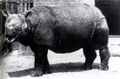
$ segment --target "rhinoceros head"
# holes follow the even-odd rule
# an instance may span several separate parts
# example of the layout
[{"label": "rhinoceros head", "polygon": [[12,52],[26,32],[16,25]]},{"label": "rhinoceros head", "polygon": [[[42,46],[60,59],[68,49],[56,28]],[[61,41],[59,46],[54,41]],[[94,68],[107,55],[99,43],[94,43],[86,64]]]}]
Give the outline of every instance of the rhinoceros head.
[{"label": "rhinoceros head", "polygon": [[6,17],[7,17],[5,24],[5,30],[6,36],[8,41],[11,42],[15,41],[15,40],[20,33],[26,28],[27,28],[27,25],[25,21],[25,16],[22,14],[10,14],[9,12],[5,11],[3,11],[3,15]]}]

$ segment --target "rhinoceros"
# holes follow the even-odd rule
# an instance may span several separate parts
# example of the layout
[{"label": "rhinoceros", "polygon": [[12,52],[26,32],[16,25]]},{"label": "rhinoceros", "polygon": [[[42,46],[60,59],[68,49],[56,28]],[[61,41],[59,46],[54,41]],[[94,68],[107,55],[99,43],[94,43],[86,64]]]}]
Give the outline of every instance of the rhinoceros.
[{"label": "rhinoceros", "polygon": [[46,73],[49,73],[50,71],[48,59],[47,60],[48,49],[54,52],[59,53],[68,53],[73,52],[81,48],[83,48],[83,50],[85,58],[85,62],[81,68],[86,69],[92,69],[92,65],[94,60],[96,57],[96,50],[99,50],[100,54],[101,62],[100,69],[103,70],[108,70],[109,68],[108,64],[109,62],[110,54],[108,46],[109,32],[109,30],[105,17],[98,8],[85,4],[80,4],[82,5],[56,6],[53,7],[41,5],[40,6],[36,6],[29,10],[24,13],[12,14],[6,11],[7,12],[4,11],[3,13],[7,18],[5,25],[6,31],[6,39],[10,42],[18,41],[24,45],[26,46],[30,46],[31,50],[34,52],[35,56],[35,66],[33,71],[31,71],[31,75],[34,76],[40,76]]}]

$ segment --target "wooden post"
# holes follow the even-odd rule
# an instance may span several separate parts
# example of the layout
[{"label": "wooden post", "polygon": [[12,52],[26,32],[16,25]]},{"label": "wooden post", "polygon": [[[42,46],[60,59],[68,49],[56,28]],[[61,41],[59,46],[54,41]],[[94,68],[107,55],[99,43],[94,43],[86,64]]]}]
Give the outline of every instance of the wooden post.
[{"label": "wooden post", "polygon": [[20,1],[20,10],[22,13],[22,3]]},{"label": "wooden post", "polygon": [[20,11],[20,3],[17,3],[18,14]]},{"label": "wooden post", "polygon": [[14,3],[12,1],[11,6],[11,11],[13,14],[14,10]]},{"label": "wooden post", "polygon": [[25,4],[24,9],[25,7],[25,11],[27,11],[27,3],[23,3]]}]

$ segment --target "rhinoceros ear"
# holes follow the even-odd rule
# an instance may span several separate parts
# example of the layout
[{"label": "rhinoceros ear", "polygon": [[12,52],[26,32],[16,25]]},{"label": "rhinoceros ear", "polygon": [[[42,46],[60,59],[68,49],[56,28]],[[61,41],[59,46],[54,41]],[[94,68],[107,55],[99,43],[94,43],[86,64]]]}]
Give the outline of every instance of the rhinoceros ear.
[{"label": "rhinoceros ear", "polygon": [[26,18],[33,13],[30,11],[29,11],[25,14],[25,18]]},{"label": "rhinoceros ear", "polygon": [[11,14],[6,10],[2,10],[2,12],[3,16],[7,17]]}]

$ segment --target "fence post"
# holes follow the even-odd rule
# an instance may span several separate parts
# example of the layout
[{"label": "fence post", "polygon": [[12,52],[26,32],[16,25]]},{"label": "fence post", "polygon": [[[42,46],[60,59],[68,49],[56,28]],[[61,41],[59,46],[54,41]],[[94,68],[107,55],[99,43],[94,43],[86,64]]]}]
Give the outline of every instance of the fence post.
[{"label": "fence post", "polygon": [[25,11],[27,11],[27,2],[25,2]]}]

